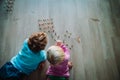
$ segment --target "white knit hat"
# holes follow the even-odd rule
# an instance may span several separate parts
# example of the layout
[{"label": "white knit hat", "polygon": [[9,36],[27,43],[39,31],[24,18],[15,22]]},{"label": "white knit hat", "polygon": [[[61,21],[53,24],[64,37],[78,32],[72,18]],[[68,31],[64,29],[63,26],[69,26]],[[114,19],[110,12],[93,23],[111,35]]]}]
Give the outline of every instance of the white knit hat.
[{"label": "white knit hat", "polygon": [[47,58],[49,62],[53,65],[61,63],[64,59],[65,55],[64,52],[61,47],[57,46],[52,46],[48,48],[47,53]]}]

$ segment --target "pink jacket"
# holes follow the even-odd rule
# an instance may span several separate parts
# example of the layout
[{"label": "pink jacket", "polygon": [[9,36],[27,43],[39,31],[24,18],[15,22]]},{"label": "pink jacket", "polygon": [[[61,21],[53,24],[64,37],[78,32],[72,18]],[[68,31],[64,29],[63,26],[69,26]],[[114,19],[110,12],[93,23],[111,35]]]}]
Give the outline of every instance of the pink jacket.
[{"label": "pink jacket", "polygon": [[70,58],[70,52],[68,48],[64,45],[61,46],[61,47],[63,50],[65,54],[65,58],[63,62],[58,65],[55,66],[51,65],[49,67],[46,74],[49,75],[58,76],[69,77],[70,73],[69,75],[69,71],[68,62]]}]

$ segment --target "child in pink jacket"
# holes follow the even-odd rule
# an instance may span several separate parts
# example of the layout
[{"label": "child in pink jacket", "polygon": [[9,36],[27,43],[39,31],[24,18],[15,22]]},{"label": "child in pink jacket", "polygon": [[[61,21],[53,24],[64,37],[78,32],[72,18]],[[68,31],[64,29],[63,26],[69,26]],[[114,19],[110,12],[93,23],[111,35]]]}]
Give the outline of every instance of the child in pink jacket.
[{"label": "child in pink jacket", "polygon": [[61,42],[63,41],[57,40],[56,45],[49,47],[49,48],[47,52],[47,59],[50,63],[50,65],[48,69],[46,75],[47,73],[47,80],[68,80],[70,75],[70,73],[69,72],[72,67],[72,63],[68,60],[70,60],[70,52],[68,48]]}]

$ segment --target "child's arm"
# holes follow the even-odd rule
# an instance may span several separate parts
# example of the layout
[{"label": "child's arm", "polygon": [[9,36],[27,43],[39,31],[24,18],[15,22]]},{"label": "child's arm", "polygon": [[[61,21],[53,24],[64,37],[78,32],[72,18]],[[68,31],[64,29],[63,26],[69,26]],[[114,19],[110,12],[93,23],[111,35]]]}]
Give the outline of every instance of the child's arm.
[{"label": "child's arm", "polygon": [[65,53],[69,54],[70,56],[70,52],[68,48],[65,44],[62,44],[61,47]]},{"label": "child's arm", "polygon": [[70,60],[68,63],[69,70],[71,70],[73,66],[72,62]]},{"label": "child's arm", "polygon": [[69,49],[67,47],[61,40],[57,40],[55,44],[57,46],[61,47],[66,54],[66,52],[69,53]]},{"label": "child's arm", "polygon": [[46,65],[46,61],[47,60],[43,61],[39,64],[38,68],[40,71],[43,70],[43,69]]}]

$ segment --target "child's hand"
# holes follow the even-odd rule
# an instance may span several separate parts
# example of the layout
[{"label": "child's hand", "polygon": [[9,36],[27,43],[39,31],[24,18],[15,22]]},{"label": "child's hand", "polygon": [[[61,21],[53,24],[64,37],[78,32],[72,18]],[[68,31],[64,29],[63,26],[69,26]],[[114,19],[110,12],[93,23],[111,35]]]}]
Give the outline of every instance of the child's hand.
[{"label": "child's hand", "polygon": [[71,70],[73,66],[72,62],[70,60],[68,63],[69,70]]},{"label": "child's hand", "polygon": [[40,71],[45,67],[46,61],[42,61],[39,65],[38,67]]},{"label": "child's hand", "polygon": [[56,45],[57,46],[62,46],[63,44],[64,43],[60,40],[57,40]]}]

